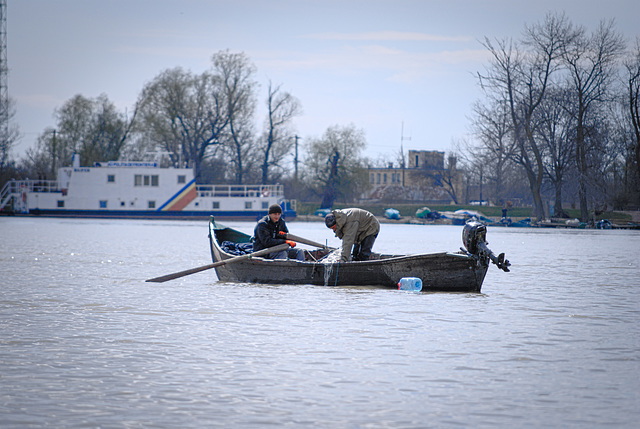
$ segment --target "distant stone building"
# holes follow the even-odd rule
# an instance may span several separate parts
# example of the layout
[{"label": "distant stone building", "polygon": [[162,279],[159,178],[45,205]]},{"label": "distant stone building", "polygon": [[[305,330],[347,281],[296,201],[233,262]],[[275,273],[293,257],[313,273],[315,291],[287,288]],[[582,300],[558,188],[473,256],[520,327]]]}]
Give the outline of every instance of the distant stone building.
[{"label": "distant stone building", "polygon": [[387,168],[369,168],[369,180],[370,184],[374,186],[381,185],[402,185],[404,181],[403,179],[404,171],[401,167],[394,167],[392,163],[390,163]]},{"label": "distant stone building", "polygon": [[444,159],[446,153],[438,151],[428,151],[410,150],[408,153],[406,166],[394,166],[392,162],[385,168],[368,168],[369,178],[372,189],[365,199],[392,202],[414,202],[419,201],[427,203],[450,204],[455,199],[459,201],[463,191],[463,175],[461,171],[456,169],[456,156],[449,156],[446,169]]},{"label": "distant stone building", "polygon": [[411,169],[444,170],[444,152],[436,151],[423,151],[409,150],[408,155],[408,168]]}]

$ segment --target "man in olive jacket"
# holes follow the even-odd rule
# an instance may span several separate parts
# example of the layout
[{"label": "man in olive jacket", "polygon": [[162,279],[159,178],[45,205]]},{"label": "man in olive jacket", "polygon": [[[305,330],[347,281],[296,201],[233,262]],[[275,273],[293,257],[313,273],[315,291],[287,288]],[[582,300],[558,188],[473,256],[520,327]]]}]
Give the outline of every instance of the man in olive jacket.
[{"label": "man in olive jacket", "polygon": [[380,229],[380,224],[373,214],[365,210],[357,208],[344,209],[334,210],[325,217],[325,222],[326,226],[334,231],[336,236],[342,240],[341,261],[364,261],[370,258],[372,248]]}]

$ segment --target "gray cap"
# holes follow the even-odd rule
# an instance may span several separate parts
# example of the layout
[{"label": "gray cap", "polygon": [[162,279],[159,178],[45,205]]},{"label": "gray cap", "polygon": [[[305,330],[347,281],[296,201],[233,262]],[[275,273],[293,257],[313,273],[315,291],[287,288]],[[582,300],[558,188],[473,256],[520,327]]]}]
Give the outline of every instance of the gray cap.
[{"label": "gray cap", "polygon": [[282,209],[279,204],[274,204],[270,206],[268,212],[270,214],[278,213],[282,213]]},{"label": "gray cap", "polygon": [[325,223],[328,228],[329,228],[333,227],[336,223],[336,219],[334,214],[332,213],[330,213],[326,215],[325,219]]}]

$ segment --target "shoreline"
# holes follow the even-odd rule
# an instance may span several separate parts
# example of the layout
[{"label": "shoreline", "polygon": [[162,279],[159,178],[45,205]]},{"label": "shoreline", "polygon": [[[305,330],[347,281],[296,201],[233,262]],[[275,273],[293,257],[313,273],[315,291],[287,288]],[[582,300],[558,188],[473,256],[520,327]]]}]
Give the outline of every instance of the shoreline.
[{"label": "shoreline", "polygon": [[[397,220],[379,216],[375,216],[381,224],[404,224],[427,225],[454,225],[452,219],[439,219],[435,220],[412,217],[402,217]],[[588,229],[599,229],[587,226],[579,222],[566,222],[573,219],[559,220],[561,219],[551,219],[551,220],[528,226],[523,225],[519,227],[544,228]],[[611,229],[640,230],[640,212],[637,212],[638,221],[636,221],[636,215],[633,216],[633,221],[626,224],[619,224],[611,223]],[[324,217],[315,215],[298,215],[292,219],[286,219],[287,222],[323,222]],[[494,222],[486,225],[490,227],[518,227],[501,224],[499,219],[487,217]],[[513,224],[530,218],[522,217],[510,217]]]}]

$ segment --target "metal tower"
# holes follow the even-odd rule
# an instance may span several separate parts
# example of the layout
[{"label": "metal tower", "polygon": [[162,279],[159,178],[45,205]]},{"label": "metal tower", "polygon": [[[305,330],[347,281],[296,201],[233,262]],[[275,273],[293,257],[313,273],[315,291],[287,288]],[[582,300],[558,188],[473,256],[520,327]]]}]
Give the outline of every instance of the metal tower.
[{"label": "metal tower", "polygon": [[[0,0],[0,149],[8,147],[9,141],[9,109],[8,86],[7,44],[7,25],[6,27],[7,4],[7,0]],[[3,159],[0,159],[0,168],[2,165]],[[0,156],[4,151],[0,150]]]}]

